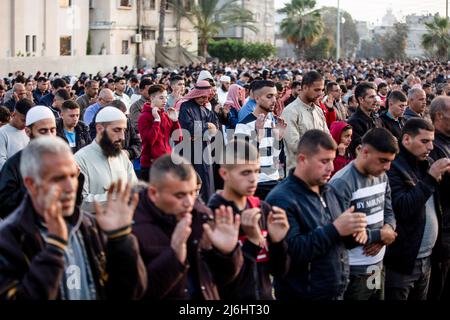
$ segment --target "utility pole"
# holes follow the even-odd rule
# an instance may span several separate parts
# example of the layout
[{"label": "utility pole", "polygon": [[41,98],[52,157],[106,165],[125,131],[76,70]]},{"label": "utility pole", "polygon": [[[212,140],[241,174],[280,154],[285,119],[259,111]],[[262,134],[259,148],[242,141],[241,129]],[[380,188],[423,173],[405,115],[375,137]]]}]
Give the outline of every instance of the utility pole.
[{"label": "utility pole", "polygon": [[446,18],[448,21],[448,0],[446,0]]},{"label": "utility pole", "polygon": [[340,57],[340,26],[341,22],[340,11],[340,0],[337,0],[337,24],[336,49],[336,63],[337,63]]}]

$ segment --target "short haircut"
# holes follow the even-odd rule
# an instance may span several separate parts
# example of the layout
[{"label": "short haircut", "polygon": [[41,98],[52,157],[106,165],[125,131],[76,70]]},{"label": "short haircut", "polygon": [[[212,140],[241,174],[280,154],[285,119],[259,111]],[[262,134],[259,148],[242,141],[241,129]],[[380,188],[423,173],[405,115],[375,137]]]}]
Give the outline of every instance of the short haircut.
[{"label": "short haircut", "polygon": [[259,155],[258,150],[255,145],[251,144],[244,139],[246,138],[241,138],[237,137],[230,141],[225,147],[223,162],[221,166],[227,169],[230,169],[235,166],[241,164],[245,164],[249,162],[259,162]]},{"label": "short haircut", "polygon": [[308,131],[303,135],[298,144],[297,150],[297,154],[314,155],[318,153],[320,149],[318,148],[320,147],[326,150],[331,150],[335,151],[337,149],[337,145],[333,138],[329,134],[324,132],[321,130],[314,129]]},{"label": "short haircut", "polygon": [[53,155],[57,155],[65,153],[72,154],[72,152],[69,146],[65,141],[58,137],[42,137],[38,139],[33,139],[28,145],[22,152],[23,159],[27,159],[27,161],[20,161],[20,172],[23,177],[32,177],[35,181],[39,183],[42,178],[41,174],[42,170],[42,160],[44,155],[48,154]]},{"label": "short haircut", "polygon": [[320,73],[314,70],[313,70],[308,72],[303,76],[302,83],[302,88],[305,86],[309,86],[313,84],[315,82],[324,80]]},{"label": "short haircut", "polygon": [[416,93],[423,92],[423,89],[419,88],[412,88],[407,91],[408,93],[408,99],[411,99]]},{"label": "short haircut", "polygon": [[73,110],[80,109],[80,107],[78,103],[74,101],[70,100],[67,100],[62,104],[61,109],[62,111]]},{"label": "short haircut", "polygon": [[25,98],[16,102],[15,109],[14,107],[15,112],[17,112],[25,116],[26,116],[27,112],[34,106],[34,103],[30,100]]},{"label": "short haircut", "polygon": [[70,96],[67,90],[63,88],[62,89],[58,89],[55,94],[55,98],[57,98],[65,101],[70,100]]},{"label": "short haircut", "polygon": [[355,93],[354,94],[357,101],[359,104],[359,98],[363,98],[367,95],[367,91],[372,89],[376,90],[375,89],[374,85],[368,82],[362,82],[358,84],[355,89]]},{"label": "short haircut", "polygon": [[402,91],[396,90],[389,93],[387,98],[386,101],[386,107],[389,108],[389,104],[401,101],[399,102],[407,102],[407,98],[405,94]]},{"label": "short haircut", "polygon": [[386,87],[387,87],[387,83],[383,82],[379,83],[377,87],[377,91],[378,91],[383,88]]},{"label": "short haircut", "polygon": [[153,85],[149,88],[148,92],[150,96],[155,96],[157,93],[166,91],[166,89],[163,85],[157,84],[158,85]]},{"label": "short haircut", "polygon": [[124,113],[126,113],[127,109],[127,108],[124,102],[120,100],[115,100],[113,101],[108,105],[114,107],[120,110]]},{"label": "short haircut", "polygon": [[433,122],[435,121],[437,113],[443,113],[448,109],[450,109],[450,97],[446,96],[438,96],[432,100],[430,107],[430,116]]},{"label": "short haircut", "polygon": [[173,175],[182,181],[187,181],[195,177],[195,171],[192,165],[188,163],[188,161],[175,154],[170,155],[165,155],[157,159],[152,165],[150,175],[150,185],[156,185],[160,184],[165,181],[168,174],[172,174]]},{"label": "short haircut", "polygon": [[124,81],[125,81],[127,80],[123,77],[117,77],[114,81],[114,83],[118,83],[123,80]]},{"label": "short haircut", "polygon": [[252,83],[252,89],[254,93],[266,87],[271,87],[271,88],[275,87],[275,83],[273,81],[269,80],[257,80]]},{"label": "short haircut", "polygon": [[334,86],[338,86],[338,83],[333,81],[331,81],[327,83],[326,88],[327,94]]},{"label": "short haircut", "polygon": [[140,82],[139,87],[140,90],[144,90],[146,86],[148,86],[153,85],[153,81],[152,80],[148,78],[145,78]]},{"label": "short haircut", "polygon": [[43,83],[41,82],[46,82],[49,80],[45,77],[39,77],[37,80],[38,84],[39,82]]},{"label": "short haircut", "polygon": [[134,77],[131,77],[129,81],[132,83],[139,83],[139,81],[137,77],[133,76]]},{"label": "short haircut", "polygon": [[414,138],[416,136],[420,133],[420,130],[426,130],[424,131],[434,132],[434,126],[428,121],[424,119],[416,117],[412,118],[410,118],[405,124],[402,130],[402,139],[406,134]]},{"label": "short haircut", "polygon": [[94,80],[88,80],[90,81],[86,81],[85,86],[87,88],[91,88],[94,84],[98,84],[98,82]]},{"label": "short haircut", "polygon": [[292,89],[296,88],[302,85],[303,84],[299,81],[293,81],[292,85],[291,86]]},{"label": "short haircut", "polygon": [[361,143],[362,146],[366,145],[370,146],[379,152],[386,153],[397,154],[399,150],[398,143],[397,139],[393,136],[391,132],[390,132],[384,128],[373,128],[366,133],[362,138]]},{"label": "short haircut", "polygon": [[4,106],[0,106],[0,123],[5,123],[9,122],[11,118],[11,114],[8,108]]},{"label": "short haircut", "polygon": [[170,81],[170,85],[172,86],[173,85],[177,82],[180,81],[184,81],[184,78],[183,77],[179,75],[174,75],[176,76],[171,77],[169,81]]},{"label": "short haircut", "polygon": [[67,84],[64,80],[60,78],[56,78],[52,83],[52,87],[56,90],[63,88],[64,88],[68,85]]}]

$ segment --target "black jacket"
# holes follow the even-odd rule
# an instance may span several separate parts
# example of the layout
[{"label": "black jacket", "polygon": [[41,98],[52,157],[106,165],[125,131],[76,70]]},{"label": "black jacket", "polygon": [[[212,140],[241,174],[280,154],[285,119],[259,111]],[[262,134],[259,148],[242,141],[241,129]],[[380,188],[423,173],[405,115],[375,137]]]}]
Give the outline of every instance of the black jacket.
[{"label": "black jacket", "polygon": [[19,151],[14,155],[6,161],[0,173],[0,218],[5,218],[15,210],[19,206],[23,199],[26,193],[26,189],[24,185],[20,171],[20,166],[22,151]]},{"label": "black jacket", "polygon": [[393,134],[393,136],[396,137],[398,142],[400,143],[401,141],[401,135],[402,129],[405,123],[405,119],[403,118],[399,118],[398,121],[395,120],[388,116],[385,111],[385,113],[380,114],[380,119],[383,127]]},{"label": "black jacket", "polygon": [[[450,190],[450,174],[446,173],[443,178],[438,187],[439,195],[439,201],[442,213],[442,230],[440,230],[436,244],[433,250],[433,256],[440,262],[446,261],[450,260],[450,198],[449,194]],[[434,148],[430,154],[430,157],[435,161],[442,158],[450,158],[450,137],[446,136],[438,131],[435,132]]]},{"label": "black jacket", "polygon": [[437,194],[438,183],[428,172],[432,160],[418,161],[416,157],[410,153],[400,144],[400,152],[392,164],[391,169],[387,172],[391,189],[392,204],[397,224],[396,231],[398,235],[394,243],[387,247],[387,249],[384,261],[386,266],[398,272],[405,274],[411,274],[419,251],[423,236],[426,220],[426,211],[425,207],[426,203],[431,196],[435,195],[435,206],[440,227],[441,229],[442,222]]},{"label": "black jacket", "polygon": [[382,126],[381,121],[373,116],[371,117],[367,116],[361,109],[359,106],[356,110],[348,120],[348,124],[352,126],[353,134],[351,143],[349,147],[349,151],[353,158],[356,158],[356,148],[360,145],[363,135],[371,129]]},{"label": "black jacket", "polygon": [[[127,128],[125,134],[124,150],[128,152],[130,156],[130,160],[138,159],[141,155],[142,149],[142,143],[141,139],[139,135],[133,127],[129,118],[127,118]],[[96,123],[95,123],[98,112],[97,112],[89,126],[89,130],[92,140],[95,140],[96,136]]]},{"label": "black jacket", "polygon": [[[81,121],[79,121],[77,125],[74,129],[75,130],[75,134],[76,146],[71,148],[74,154],[79,150],[85,146],[91,143],[92,141],[89,131],[89,127]],[[66,137],[64,132],[64,128],[63,119],[58,119],[56,125],[57,123],[57,136],[61,137],[63,139],[68,143],[68,141]]]},{"label": "black jacket", "polygon": [[421,118],[423,117],[412,110],[412,109],[408,107],[405,111],[403,117],[404,117],[406,121],[412,118]]},{"label": "black jacket", "polygon": [[[245,241],[244,237],[246,236],[241,228],[240,236],[244,260],[243,266],[237,279],[227,286],[221,292],[221,297],[226,300],[241,300],[245,301],[254,300],[273,300],[272,289],[271,276],[283,277],[289,268],[290,260],[287,254],[287,245],[286,241],[275,244],[270,241],[270,237],[267,235],[268,247],[267,251],[249,241]],[[215,193],[211,198],[208,205],[213,211],[222,205],[232,207],[235,215],[240,213],[234,202],[227,201],[219,193]],[[262,214],[260,221],[260,226],[262,233],[267,232],[267,221],[271,208],[269,204],[265,202],[260,202],[260,206]],[[249,201],[247,208],[253,207]]]},{"label": "black jacket", "polygon": [[185,263],[180,262],[171,246],[171,238],[177,223],[175,216],[163,213],[148,197],[146,189],[140,195],[140,199],[135,214],[135,223],[132,230],[139,242],[142,257],[147,269],[149,285],[144,299],[155,300],[220,300],[219,287],[228,284],[236,278],[242,265],[242,252],[237,244],[235,250],[228,255],[224,255],[217,250],[208,246],[204,234],[202,225],[212,218],[210,210],[201,202],[197,201],[192,212],[191,234],[187,242],[187,259]]},{"label": "black jacket", "polygon": [[[6,219],[0,226],[0,299],[17,300],[49,300],[60,299],[60,284],[64,271],[64,258],[63,251],[56,246],[44,242],[38,226],[40,220],[28,196],[27,196],[19,208]],[[144,294],[147,280],[145,268],[141,259],[137,242],[133,235],[126,235],[116,239],[107,241],[93,217],[85,214],[81,217],[77,209],[71,218],[75,221],[82,218],[79,231],[81,233],[96,286],[97,299],[138,299]]]},{"label": "black jacket", "polygon": [[[285,278],[275,277],[274,283],[276,298],[282,300],[301,299],[314,300],[323,299],[327,300],[334,299],[342,296],[348,284],[349,270],[348,254],[344,241],[333,224],[333,222],[342,212],[337,198],[329,186],[321,187],[321,196],[310,190],[308,186],[300,179],[291,173],[287,178],[275,187],[269,194],[266,200],[270,204],[284,209],[288,216],[290,227],[286,240],[288,245],[288,252],[291,258],[291,266]],[[323,206],[321,198],[327,205],[327,209]]]}]

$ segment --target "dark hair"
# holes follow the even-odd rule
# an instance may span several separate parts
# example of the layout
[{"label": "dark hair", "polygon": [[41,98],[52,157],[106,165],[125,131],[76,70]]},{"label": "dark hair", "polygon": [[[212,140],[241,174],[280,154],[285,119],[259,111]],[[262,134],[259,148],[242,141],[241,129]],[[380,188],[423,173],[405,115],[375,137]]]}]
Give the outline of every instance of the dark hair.
[{"label": "dark hair", "polygon": [[27,113],[34,105],[33,101],[25,98],[16,102],[16,104],[14,110],[19,113],[26,116]]},{"label": "dark hair", "polygon": [[420,130],[424,130],[432,132],[435,130],[433,125],[428,121],[424,119],[416,117],[412,118],[410,118],[405,124],[402,130],[402,136],[401,134],[402,140],[406,134],[412,137],[413,137],[417,136],[420,132]]},{"label": "dark hair", "polygon": [[431,88],[432,87],[431,84],[426,83],[422,85],[422,89],[424,89],[424,90],[428,88]]},{"label": "dark hair", "polygon": [[291,87],[293,89],[302,85],[303,84],[299,81],[293,81]]},{"label": "dark hair", "polygon": [[109,102],[109,106],[114,107],[118,109],[124,113],[126,113],[127,109],[127,108],[124,102],[116,99],[110,103]]},{"label": "dark hair", "polygon": [[157,84],[158,85],[153,85],[149,88],[148,92],[150,96],[152,96],[159,92],[163,92],[167,90],[166,89],[163,85]]},{"label": "dark hair", "polygon": [[259,163],[259,155],[258,150],[254,144],[249,143],[246,139],[248,137],[237,137],[232,140],[225,146],[223,162],[222,167],[226,168],[230,168],[240,164],[244,164],[249,162],[258,161]]},{"label": "dark hair", "polygon": [[28,79],[25,81],[25,85],[26,85],[31,82],[32,84],[33,80],[34,79]]},{"label": "dark hair", "polygon": [[93,84],[99,83],[98,82],[94,80],[90,80],[85,82],[85,87],[87,88],[91,88]]},{"label": "dark hair", "polygon": [[329,81],[326,86],[326,89],[327,95],[328,93],[334,86],[338,86],[338,83],[333,81]]},{"label": "dark hair", "polygon": [[0,106],[0,123],[6,123],[10,121],[11,115],[11,114],[8,108],[4,106]]},{"label": "dark hair", "polygon": [[195,176],[195,171],[192,165],[190,164],[184,159],[180,157],[175,154],[171,155],[166,155],[159,158],[152,164],[150,176],[150,184],[153,185],[159,184],[164,181],[169,173],[180,179],[182,181],[187,181]]},{"label": "dark hair", "polygon": [[393,136],[391,132],[390,132],[384,128],[373,128],[366,133],[362,138],[361,145],[369,145],[379,152],[396,154],[399,151],[397,139]]},{"label": "dark hair", "polygon": [[321,130],[314,129],[308,131],[303,135],[298,144],[297,150],[297,154],[313,155],[318,153],[320,147],[326,150],[331,150],[336,151],[337,147],[336,143],[330,135],[326,133]]},{"label": "dark hair", "polygon": [[356,86],[354,95],[359,105],[359,99],[360,97],[364,98],[367,94],[367,91],[371,89],[374,89],[375,91],[374,85],[368,82],[361,82]]},{"label": "dark hair", "polygon": [[275,83],[273,81],[269,80],[259,80],[252,82],[252,84],[251,84],[253,92],[255,92],[262,89],[263,88],[267,87],[271,87],[271,88],[275,87]]},{"label": "dark hair", "polygon": [[139,87],[140,90],[144,90],[146,86],[148,86],[153,85],[153,81],[152,80],[148,78],[145,78],[140,82]]},{"label": "dark hair", "polygon": [[379,83],[377,87],[377,90],[378,92],[381,88],[386,87],[387,87],[387,83],[383,82]]},{"label": "dark hair", "polygon": [[303,77],[302,82],[302,89],[304,86],[308,86],[314,83],[315,82],[323,80],[323,78],[320,74],[320,73],[315,70],[307,72]]},{"label": "dark hair", "polygon": [[137,77],[133,76],[134,77],[131,77],[129,81],[132,83],[139,83],[139,79],[138,81]]},{"label": "dark hair", "polygon": [[182,76],[178,75],[173,75],[175,76],[171,77],[169,81],[171,86],[176,82],[180,81],[184,81],[184,78]]},{"label": "dark hair", "polygon": [[38,82],[46,82],[49,80],[45,77],[42,76],[38,78],[37,81]]},{"label": "dark hair", "polygon": [[391,91],[388,95],[386,99],[386,108],[389,108],[390,103],[396,102],[398,101],[403,102],[407,102],[407,98],[405,94],[401,91],[397,90],[393,91]]},{"label": "dark hair", "polygon": [[70,100],[70,96],[67,90],[62,88],[63,89],[58,89],[55,94],[55,98],[59,98],[65,101],[68,100]]},{"label": "dark hair", "polygon": [[61,107],[62,112],[63,111],[70,110],[80,109],[80,107],[78,103],[74,101],[70,100],[67,100],[66,102],[65,100]]},{"label": "dark hair", "polygon": [[125,81],[127,80],[123,77],[117,77],[114,81],[114,83],[118,83],[123,80]]},{"label": "dark hair", "polygon": [[67,84],[64,80],[60,78],[55,78],[57,79],[54,79],[52,83],[52,87],[56,90],[63,88],[64,88],[68,85]]}]

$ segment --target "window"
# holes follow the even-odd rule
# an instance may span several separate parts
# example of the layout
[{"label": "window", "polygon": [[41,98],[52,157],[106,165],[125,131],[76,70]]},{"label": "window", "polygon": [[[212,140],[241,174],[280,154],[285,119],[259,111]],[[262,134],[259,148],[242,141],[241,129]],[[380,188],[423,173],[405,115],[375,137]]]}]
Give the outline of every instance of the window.
[{"label": "window", "polygon": [[126,55],[129,54],[129,41],[127,40],[123,40],[122,43],[122,54]]},{"label": "window", "polygon": [[28,35],[26,35],[25,44],[26,50],[25,50],[27,53],[30,52],[30,36]]},{"label": "window", "polygon": [[144,10],[155,10],[156,8],[156,1],[154,0],[144,0]]},{"label": "window", "polygon": [[37,47],[37,37],[35,34],[32,38],[32,50],[35,54]]},{"label": "window", "polygon": [[119,5],[120,8],[127,8],[131,9],[132,5],[132,0],[120,0]]},{"label": "window", "polygon": [[72,0],[59,0],[59,7],[62,8],[67,8],[72,6]]},{"label": "window", "polygon": [[60,37],[60,56],[71,56],[72,54],[71,46],[72,38],[71,36],[64,36]]},{"label": "window", "polygon": [[142,30],[143,40],[155,40],[156,38],[156,31],[154,30],[150,30],[146,29],[148,30]]}]

